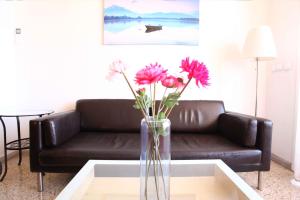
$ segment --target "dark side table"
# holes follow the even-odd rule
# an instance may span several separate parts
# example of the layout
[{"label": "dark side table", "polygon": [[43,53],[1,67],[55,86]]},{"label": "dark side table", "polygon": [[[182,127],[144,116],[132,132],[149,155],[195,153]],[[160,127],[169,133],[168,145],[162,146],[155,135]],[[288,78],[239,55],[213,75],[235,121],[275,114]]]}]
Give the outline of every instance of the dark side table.
[{"label": "dark side table", "polygon": [[[48,115],[54,112],[53,110],[9,110],[5,111],[0,111],[0,120],[3,128],[4,148],[4,164],[3,173],[0,178],[0,182],[3,181],[4,177],[6,176],[7,170],[7,150],[15,150],[19,151],[19,160],[18,165],[21,165],[22,159],[22,150],[27,149],[29,149],[30,144],[29,143],[29,138],[21,138],[20,123],[20,117],[29,117],[36,116],[41,117],[44,115]],[[16,118],[17,124],[17,130],[18,136],[17,140],[11,141],[12,142],[7,142],[6,126],[4,120],[2,119],[6,117],[8,118],[11,117]]]}]

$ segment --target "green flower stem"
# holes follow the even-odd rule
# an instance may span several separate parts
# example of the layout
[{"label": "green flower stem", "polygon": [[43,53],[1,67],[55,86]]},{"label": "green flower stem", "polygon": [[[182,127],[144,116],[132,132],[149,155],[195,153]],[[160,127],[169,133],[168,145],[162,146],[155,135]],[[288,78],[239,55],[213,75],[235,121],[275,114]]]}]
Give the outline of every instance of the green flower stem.
[{"label": "green flower stem", "polygon": [[[148,199],[148,195],[147,192],[148,194],[147,188],[148,190],[148,182],[149,172],[151,164],[152,159],[150,158],[152,157],[150,149],[151,147],[151,145],[149,145],[149,149],[147,149],[146,165],[147,169],[146,170],[145,185],[145,194],[144,194],[146,198],[146,200]],[[148,165],[148,161],[149,159],[149,163]]]},{"label": "green flower stem", "polygon": [[146,104],[145,99],[143,96],[141,103],[143,107],[140,108],[143,109],[145,113],[149,112],[146,110]]},{"label": "green flower stem", "polygon": [[152,94],[153,96],[152,89],[152,85],[151,84],[149,85],[150,89],[150,98],[152,110],[152,115],[153,113],[153,98]]},{"label": "green flower stem", "polygon": [[[179,98],[178,99],[180,98],[182,94],[185,90],[189,84],[192,79],[193,78],[190,78],[187,83],[184,87],[179,94]],[[174,104],[168,111],[166,109],[166,117],[167,119],[170,114],[172,110],[175,106]]]},{"label": "green flower stem", "polygon": [[164,189],[165,199],[167,199],[166,186],[164,178],[164,177],[163,173],[164,175],[162,167],[160,154],[159,151],[157,151],[158,159],[160,166],[161,173],[163,184],[164,188],[163,186]]},{"label": "green flower stem", "polygon": [[[159,144],[159,135],[155,135],[154,146],[155,144],[154,148],[155,152],[155,156],[156,166],[157,176],[158,180],[159,180],[159,168],[158,170],[159,166],[159,162],[160,163],[158,158],[158,154],[159,150],[158,152]],[[158,181],[158,187],[160,190],[159,185],[160,182]]]},{"label": "green flower stem", "polygon": [[154,143],[155,147],[155,156],[156,166],[155,164],[156,168],[158,183],[158,187],[160,191],[160,189],[159,184],[160,186],[159,177],[160,177],[159,174],[159,169],[158,171],[159,165],[158,156],[157,154],[159,145],[158,143],[158,139],[159,135],[155,135],[155,137],[156,137],[154,142],[155,144]]},{"label": "green flower stem", "polygon": [[152,156],[152,157],[154,164],[154,174],[155,184],[156,190],[157,200],[159,200],[159,191],[157,177],[156,164],[155,160],[156,161],[155,153],[155,149],[154,148],[156,147],[152,146],[154,147],[152,151],[153,151]]},{"label": "green flower stem", "polygon": [[192,79],[193,78],[190,78],[187,83],[181,91],[179,95],[179,97],[180,97],[187,87]]},{"label": "green flower stem", "polygon": [[[155,131],[155,127],[152,126],[151,123],[148,122],[149,134],[152,129],[152,137],[149,137],[152,139],[150,143],[150,144],[147,149],[147,153],[148,157],[146,157],[146,168],[147,166],[145,181],[146,181],[145,186],[145,194],[146,200],[148,199],[148,182],[149,174],[151,163],[153,160],[153,164],[155,167],[155,163],[153,159],[153,153],[152,149],[154,145],[154,136],[153,138]],[[150,158],[149,163],[148,165],[148,158]]]},{"label": "green flower stem", "polygon": [[[127,78],[127,77],[124,72],[121,72],[126,81],[128,85],[136,100],[140,107],[142,108],[141,104],[138,99],[135,92],[132,87],[128,79]],[[147,116],[143,109],[141,109],[142,113],[143,114],[145,119],[146,119],[146,115]]]},{"label": "green flower stem", "polygon": [[155,101],[156,97],[156,83],[154,83],[154,87],[153,98],[153,108],[152,112],[153,110],[153,116],[155,120],[156,113],[155,115],[156,111],[156,99]]},{"label": "green flower stem", "polygon": [[162,106],[159,110],[159,113],[163,110],[165,106],[163,104]]},{"label": "green flower stem", "polygon": [[159,174],[159,170],[161,173],[165,199],[167,199],[166,187],[164,178],[164,174],[163,172],[161,159],[159,151],[159,144],[160,136],[157,131],[156,128],[157,128],[157,124],[152,124],[148,121],[148,129],[149,133],[150,141],[149,140],[150,145],[147,145],[146,166],[147,167],[146,171],[145,184],[144,195],[146,200],[148,200],[148,182],[151,164],[153,163],[154,177],[155,182],[156,194],[158,200],[160,199],[159,194],[159,181],[160,179]]},{"label": "green flower stem", "polygon": [[163,102],[164,104],[163,100],[164,102],[164,97],[168,88],[166,87],[163,94],[162,99],[160,102],[158,109],[158,111],[157,115],[159,115],[159,114],[163,109],[164,107]]}]

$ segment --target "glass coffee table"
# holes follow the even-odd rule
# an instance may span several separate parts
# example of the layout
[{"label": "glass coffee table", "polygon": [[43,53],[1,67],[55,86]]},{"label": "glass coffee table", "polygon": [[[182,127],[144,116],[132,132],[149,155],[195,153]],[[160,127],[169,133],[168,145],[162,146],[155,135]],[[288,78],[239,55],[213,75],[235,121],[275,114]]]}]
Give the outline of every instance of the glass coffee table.
[{"label": "glass coffee table", "polygon": [[[244,200],[248,199],[255,200],[259,200],[263,199],[258,194],[221,160],[171,160],[171,200]],[[67,200],[69,199],[76,200],[139,200],[139,161],[118,161],[96,160],[90,160],[85,165],[76,175],[57,197],[56,200]]]}]

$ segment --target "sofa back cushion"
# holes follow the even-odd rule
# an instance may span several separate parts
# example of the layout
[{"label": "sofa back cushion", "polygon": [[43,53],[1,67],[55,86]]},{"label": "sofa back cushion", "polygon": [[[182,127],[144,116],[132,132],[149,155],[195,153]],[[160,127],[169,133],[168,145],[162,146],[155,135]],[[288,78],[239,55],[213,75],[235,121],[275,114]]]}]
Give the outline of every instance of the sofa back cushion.
[{"label": "sofa back cushion", "polygon": [[218,118],[220,114],[224,113],[224,105],[222,101],[197,100],[184,100],[180,101],[178,106],[174,107],[169,117],[171,123],[171,127],[172,133],[180,132],[199,133],[216,133],[217,127]]},{"label": "sofa back cushion", "polygon": [[[140,111],[133,108],[134,100],[116,99],[85,99],[77,101],[76,109],[80,114],[80,126],[82,131],[89,131],[134,132],[139,132],[141,120],[143,116]],[[219,115],[224,112],[224,106],[222,101],[183,100],[185,101],[180,101],[178,106],[175,106],[170,116],[171,126],[172,132],[176,133],[177,132],[202,133],[215,132],[217,131],[217,123]]]},{"label": "sofa back cushion", "polygon": [[[89,131],[134,132],[139,132],[141,120],[143,116],[140,111],[133,108],[134,100],[120,99],[85,99],[77,101],[76,109],[80,114],[80,127],[81,131]],[[207,133],[212,132],[216,133],[217,128],[217,123],[219,115],[224,112],[224,105],[222,101],[212,101],[190,100],[188,101],[180,101],[179,106],[175,106],[170,116],[171,126],[172,132]]]},{"label": "sofa back cushion", "polygon": [[133,108],[134,100],[106,99],[83,99],[78,101],[77,100],[76,109],[80,114],[80,123],[81,131],[93,131],[130,132],[139,132],[140,123],[143,116],[140,111]]}]

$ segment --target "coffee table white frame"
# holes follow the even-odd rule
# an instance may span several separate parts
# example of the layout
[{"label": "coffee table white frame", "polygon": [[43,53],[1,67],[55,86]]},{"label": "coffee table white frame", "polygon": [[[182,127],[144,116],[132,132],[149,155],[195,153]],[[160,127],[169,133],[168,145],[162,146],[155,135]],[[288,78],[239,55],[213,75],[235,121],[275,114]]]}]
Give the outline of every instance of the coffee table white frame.
[{"label": "coffee table white frame", "polygon": [[[133,169],[137,170],[141,161],[114,160],[89,160],[84,166],[73,178],[61,192],[57,197],[56,200],[66,200],[73,199],[75,192],[77,197],[83,195],[89,186],[89,184],[96,175],[97,178],[97,171],[94,170],[97,165],[105,166],[118,165],[125,165],[127,169],[135,168]],[[217,167],[222,170],[226,177],[230,179],[233,184],[242,192],[245,197],[251,200],[263,200],[253,188],[252,188],[243,180],[231,169],[221,160],[172,160],[170,165],[182,165],[184,170],[190,165],[196,167],[192,165],[201,165],[201,171],[200,173],[204,176],[213,173],[211,169],[211,165],[215,165]],[[130,174],[129,177],[136,176],[140,173],[130,170]]]}]

